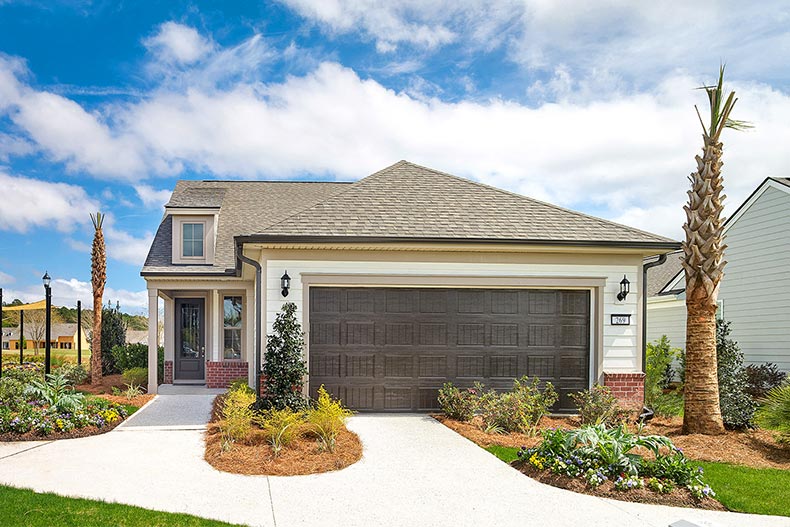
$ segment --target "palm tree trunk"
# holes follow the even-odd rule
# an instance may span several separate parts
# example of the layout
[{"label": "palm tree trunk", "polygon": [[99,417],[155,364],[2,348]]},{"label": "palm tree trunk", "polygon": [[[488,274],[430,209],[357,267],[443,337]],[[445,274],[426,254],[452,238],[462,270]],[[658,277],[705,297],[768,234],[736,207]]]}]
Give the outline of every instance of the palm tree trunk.
[{"label": "palm tree trunk", "polygon": [[684,393],[685,403],[683,429],[683,433],[717,434],[725,432],[720,409],[717,370],[716,332],[716,308],[704,302],[687,303],[686,369]]},{"label": "palm tree trunk", "polygon": [[102,359],[101,340],[102,318],[103,295],[94,295],[93,302],[93,329],[91,343],[91,385],[100,385],[102,380]]}]

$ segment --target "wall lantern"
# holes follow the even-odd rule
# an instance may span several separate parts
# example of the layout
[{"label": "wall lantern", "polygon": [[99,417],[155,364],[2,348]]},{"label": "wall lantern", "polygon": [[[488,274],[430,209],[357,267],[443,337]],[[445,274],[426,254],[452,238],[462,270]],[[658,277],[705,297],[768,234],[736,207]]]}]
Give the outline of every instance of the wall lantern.
[{"label": "wall lantern", "polygon": [[625,275],[624,276],[620,283],[620,291],[617,296],[617,300],[621,301],[625,300],[627,296],[630,292],[630,283]]},{"label": "wall lantern", "polygon": [[291,279],[286,270],[284,274],[282,275],[281,280],[282,296],[287,297],[289,293]]}]

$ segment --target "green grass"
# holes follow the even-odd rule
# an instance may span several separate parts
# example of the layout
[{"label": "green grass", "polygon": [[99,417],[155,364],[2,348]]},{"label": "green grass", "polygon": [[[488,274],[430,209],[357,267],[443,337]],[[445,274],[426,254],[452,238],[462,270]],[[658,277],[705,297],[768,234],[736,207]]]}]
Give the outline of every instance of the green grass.
[{"label": "green grass", "polygon": [[716,493],[719,501],[731,510],[759,514],[790,516],[790,471],[777,469],[760,469],[724,463],[694,461],[703,467],[705,480]]},{"label": "green grass", "polygon": [[61,526],[100,527],[110,526],[127,527],[217,527],[234,525],[227,523],[204,519],[189,515],[158,512],[136,507],[91,500],[67,498],[51,494],[40,494],[32,491],[0,486],[0,515],[3,527],[57,527]]},{"label": "green grass", "polygon": [[[790,516],[790,471],[777,469],[761,469],[723,463],[711,462],[693,461],[694,464],[701,466],[705,472],[704,479],[716,493],[720,502],[730,510],[749,513]],[[517,459],[518,448],[492,445],[484,448],[507,464]]]}]

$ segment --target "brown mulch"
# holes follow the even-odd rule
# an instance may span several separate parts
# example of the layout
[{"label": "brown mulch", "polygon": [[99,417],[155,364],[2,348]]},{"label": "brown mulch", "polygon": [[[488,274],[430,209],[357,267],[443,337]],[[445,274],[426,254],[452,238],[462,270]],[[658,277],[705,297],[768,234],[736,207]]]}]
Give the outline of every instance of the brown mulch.
[{"label": "brown mulch", "polygon": [[102,398],[112,402],[124,405],[131,405],[140,408],[156,396],[153,394],[143,394],[130,399],[124,396],[118,396],[107,394],[99,394],[96,396]]},{"label": "brown mulch", "polygon": [[696,434],[683,435],[681,431],[682,427],[682,417],[664,418],[657,417],[647,423],[643,433],[665,435],[672,439],[673,443],[689,458],[705,461],[722,462],[759,468],[790,469],[790,445],[784,445],[776,441],[772,432],[767,430],[727,431],[724,435],[715,436]]},{"label": "brown mulch", "polygon": [[611,481],[606,481],[595,489],[589,488],[583,480],[562,475],[557,475],[545,470],[539,470],[526,462],[516,461],[511,464],[527,476],[546,484],[580,493],[624,501],[715,510],[724,511],[728,510],[720,502],[711,498],[705,498],[697,501],[686,488],[677,488],[667,494],[661,494],[646,488],[617,491]]},{"label": "brown mulch", "polygon": [[0,442],[35,441],[49,441],[79,438],[103,434],[112,430],[123,422],[123,420],[119,420],[100,428],[91,426],[73,430],[69,432],[54,432],[45,436],[39,435],[34,432],[28,432],[23,434],[9,433],[4,433],[0,434]]},{"label": "brown mulch", "polygon": [[125,383],[124,383],[120,374],[111,375],[103,376],[100,384],[95,385],[88,383],[77,386],[76,389],[87,393],[96,394],[112,394],[112,387],[122,390],[126,388]]},{"label": "brown mulch", "polygon": [[[541,440],[540,432],[533,436],[521,433],[499,434],[490,434],[483,432],[481,419],[478,415],[469,422],[463,422],[451,419],[441,414],[436,414],[432,417],[463,436],[484,448],[495,445],[518,448],[525,446],[529,448],[536,446]],[[541,419],[539,429],[556,428],[577,428],[580,423],[576,416],[546,416]]]},{"label": "brown mulch", "polygon": [[362,445],[357,435],[344,428],[337,438],[334,452],[323,451],[314,437],[307,435],[297,439],[282,449],[279,456],[275,458],[263,432],[256,429],[247,443],[233,443],[228,451],[222,451],[222,438],[219,426],[221,395],[215,399],[212,414],[212,418],[206,433],[205,460],[218,470],[245,475],[268,475],[283,476],[312,474],[340,470],[358,461],[362,456]]}]

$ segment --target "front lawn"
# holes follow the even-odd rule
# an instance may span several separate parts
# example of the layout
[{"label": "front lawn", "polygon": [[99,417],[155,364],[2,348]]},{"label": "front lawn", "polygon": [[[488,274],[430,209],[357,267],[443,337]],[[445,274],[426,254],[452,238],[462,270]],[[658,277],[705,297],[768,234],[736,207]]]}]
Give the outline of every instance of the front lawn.
[{"label": "front lawn", "polygon": [[41,494],[32,491],[0,486],[0,516],[3,520],[3,527],[57,527],[61,526],[102,527],[109,526],[126,527],[210,527],[233,526],[228,523],[204,519],[184,514],[176,514],[153,511],[137,507],[84,499],[67,498],[51,494]]},{"label": "front lawn", "polygon": [[[706,479],[715,492],[719,501],[730,510],[748,513],[790,516],[790,480],[790,471],[766,468],[760,469],[724,463],[693,461],[695,465],[702,466]],[[507,464],[517,460],[518,448],[494,445],[484,448]]]}]

